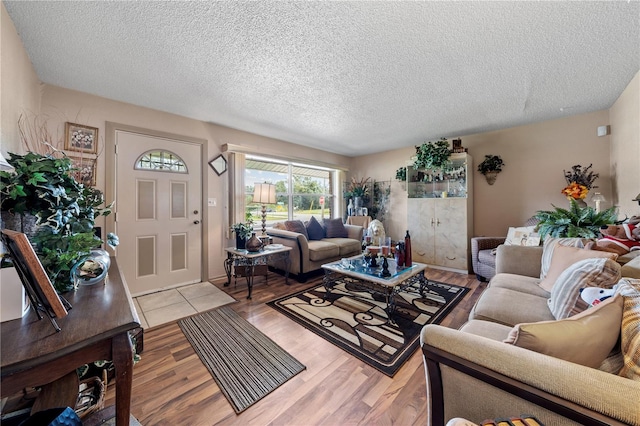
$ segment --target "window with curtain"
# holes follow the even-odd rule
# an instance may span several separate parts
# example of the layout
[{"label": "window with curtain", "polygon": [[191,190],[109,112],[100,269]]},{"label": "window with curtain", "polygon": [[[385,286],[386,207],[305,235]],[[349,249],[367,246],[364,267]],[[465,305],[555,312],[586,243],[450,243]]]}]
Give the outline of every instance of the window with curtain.
[{"label": "window with curtain", "polygon": [[276,185],[276,204],[266,206],[267,210],[266,223],[267,227],[271,226],[276,222],[297,219],[305,221],[314,216],[319,220],[332,217],[332,213],[335,203],[332,189],[336,174],[336,170],[297,163],[249,155],[246,155],[244,175],[245,195],[245,212],[251,212],[255,228],[259,227],[261,220],[261,204],[253,202],[253,192],[256,183],[270,183]]}]

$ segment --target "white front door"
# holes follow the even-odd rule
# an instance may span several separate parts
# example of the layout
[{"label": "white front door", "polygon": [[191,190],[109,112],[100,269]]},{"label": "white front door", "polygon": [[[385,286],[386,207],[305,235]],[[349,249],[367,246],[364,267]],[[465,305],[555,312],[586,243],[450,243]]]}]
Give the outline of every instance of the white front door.
[{"label": "white front door", "polygon": [[201,144],[118,130],[115,135],[116,155],[116,232],[120,240],[117,250],[117,260],[132,294],[136,295],[185,284],[201,282],[202,265],[202,198]]}]

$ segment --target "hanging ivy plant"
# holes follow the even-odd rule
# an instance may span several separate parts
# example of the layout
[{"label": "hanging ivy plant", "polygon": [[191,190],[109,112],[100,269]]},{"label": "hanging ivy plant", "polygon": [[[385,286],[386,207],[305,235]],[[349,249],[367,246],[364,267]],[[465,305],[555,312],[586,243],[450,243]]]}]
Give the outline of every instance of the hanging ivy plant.
[{"label": "hanging ivy plant", "polygon": [[396,170],[396,177],[395,175],[396,180],[401,181],[406,181],[407,179],[407,167],[401,167]]},{"label": "hanging ivy plant", "polygon": [[416,147],[416,158],[414,162],[414,168],[419,169],[431,169],[443,167],[448,161],[450,153],[448,140],[446,138],[442,138],[435,143],[430,141],[424,143]]}]

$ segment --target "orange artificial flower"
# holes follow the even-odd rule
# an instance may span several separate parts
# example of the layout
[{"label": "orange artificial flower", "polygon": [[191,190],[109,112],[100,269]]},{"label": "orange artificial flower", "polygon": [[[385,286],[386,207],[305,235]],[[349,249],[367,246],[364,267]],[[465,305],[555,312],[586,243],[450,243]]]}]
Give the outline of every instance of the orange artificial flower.
[{"label": "orange artificial flower", "polygon": [[586,198],[588,192],[588,188],[584,185],[579,184],[575,182],[572,182],[560,192],[568,198],[578,199],[582,199]]}]

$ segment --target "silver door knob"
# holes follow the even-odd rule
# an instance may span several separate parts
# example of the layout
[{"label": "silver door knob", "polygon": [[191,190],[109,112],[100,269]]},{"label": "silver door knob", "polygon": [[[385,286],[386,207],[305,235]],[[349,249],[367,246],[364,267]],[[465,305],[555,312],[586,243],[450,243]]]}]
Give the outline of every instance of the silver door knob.
[{"label": "silver door knob", "polygon": [[198,224],[201,222],[199,220],[195,220],[193,223],[197,225]]}]

